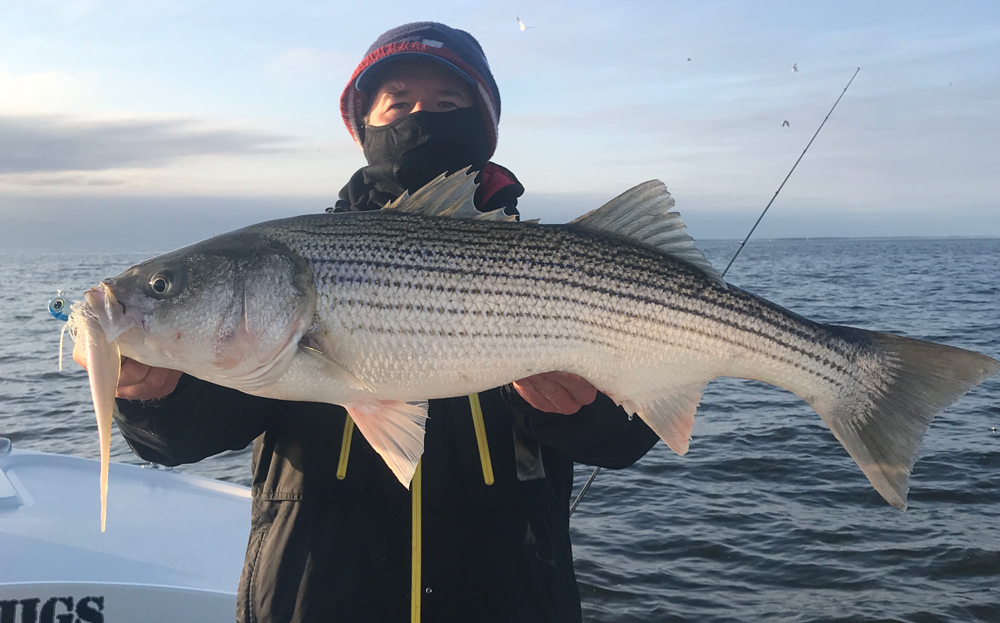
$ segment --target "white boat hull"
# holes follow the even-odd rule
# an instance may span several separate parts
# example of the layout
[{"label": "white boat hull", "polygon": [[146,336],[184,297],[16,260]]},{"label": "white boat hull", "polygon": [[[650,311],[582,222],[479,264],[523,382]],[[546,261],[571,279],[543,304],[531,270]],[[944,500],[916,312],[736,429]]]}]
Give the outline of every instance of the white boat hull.
[{"label": "white boat hull", "polygon": [[107,531],[100,532],[99,461],[15,449],[0,453],[0,620],[22,623],[95,622],[193,623],[235,620],[236,594],[249,532],[250,490],[244,487],[169,471],[121,464],[111,464]]}]

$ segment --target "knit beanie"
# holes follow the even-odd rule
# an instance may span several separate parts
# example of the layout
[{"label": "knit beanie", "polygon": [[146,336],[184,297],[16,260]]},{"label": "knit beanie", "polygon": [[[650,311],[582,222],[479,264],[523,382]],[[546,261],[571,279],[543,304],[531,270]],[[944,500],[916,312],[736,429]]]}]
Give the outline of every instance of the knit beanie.
[{"label": "knit beanie", "polygon": [[427,58],[450,68],[471,85],[489,140],[489,156],[494,153],[497,143],[497,133],[500,114],[500,95],[482,48],[473,36],[467,32],[434,22],[413,22],[387,31],[373,43],[356,69],[342,94],[340,104],[342,117],[353,138],[360,147],[364,141],[364,118],[369,106],[372,88],[378,87],[373,82],[376,66],[383,67],[387,61],[409,56]]}]

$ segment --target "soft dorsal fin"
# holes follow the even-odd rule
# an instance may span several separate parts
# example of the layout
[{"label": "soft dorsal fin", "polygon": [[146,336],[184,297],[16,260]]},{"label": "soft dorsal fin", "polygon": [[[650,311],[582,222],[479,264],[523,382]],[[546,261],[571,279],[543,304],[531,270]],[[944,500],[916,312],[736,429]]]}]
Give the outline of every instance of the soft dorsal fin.
[{"label": "soft dorsal fin", "polygon": [[634,187],[611,200],[604,205],[574,220],[569,224],[596,231],[602,231],[624,236],[653,247],[670,256],[694,266],[718,283],[725,285],[724,281],[689,236],[679,214],[671,210],[676,204],[665,186],[660,180],[651,180]]},{"label": "soft dorsal fin", "polygon": [[412,194],[406,192],[394,201],[386,205],[384,209],[397,210],[401,212],[431,216],[484,220],[515,221],[517,217],[505,214],[503,208],[487,212],[481,212],[475,207],[474,198],[477,187],[474,174],[469,172],[470,166],[450,175],[442,174]]}]

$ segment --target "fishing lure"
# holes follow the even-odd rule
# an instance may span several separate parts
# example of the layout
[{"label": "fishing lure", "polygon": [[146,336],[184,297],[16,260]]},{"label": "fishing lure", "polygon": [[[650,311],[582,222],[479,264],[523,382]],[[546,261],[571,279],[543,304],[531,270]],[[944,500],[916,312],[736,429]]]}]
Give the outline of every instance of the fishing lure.
[{"label": "fishing lure", "polygon": [[49,299],[48,304],[48,312],[55,318],[62,321],[67,321],[69,312],[70,304],[64,296],[62,290],[59,290],[56,296]]},{"label": "fishing lure", "polygon": [[[48,306],[49,313],[55,318],[64,322],[68,320],[72,304],[65,298],[62,290],[58,290],[56,296],[49,299]],[[58,363],[58,369],[62,372],[63,351],[64,337],[69,324],[64,324],[60,333]]]}]

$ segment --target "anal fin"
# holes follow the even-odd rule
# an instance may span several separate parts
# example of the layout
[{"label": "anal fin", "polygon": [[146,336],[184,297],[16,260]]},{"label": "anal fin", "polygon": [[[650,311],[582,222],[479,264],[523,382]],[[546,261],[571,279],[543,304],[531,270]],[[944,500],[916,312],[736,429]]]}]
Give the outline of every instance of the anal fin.
[{"label": "anal fin", "polygon": [[706,383],[694,383],[689,385],[669,388],[654,398],[637,400],[626,399],[619,404],[629,412],[636,414],[679,456],[687,453],[694,423],[694,417]]},{"label": "anal fin", "polygon": [[354,403],[343,405],[364,437],[382,458],[399,481],[408,489],[424,446],[425,423],[427,416],[427,403],[412,404],[398,401],[374,401]]}]

